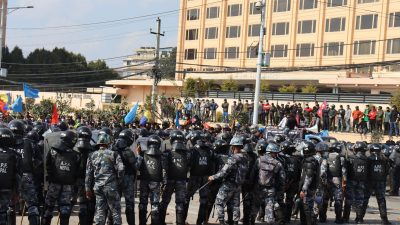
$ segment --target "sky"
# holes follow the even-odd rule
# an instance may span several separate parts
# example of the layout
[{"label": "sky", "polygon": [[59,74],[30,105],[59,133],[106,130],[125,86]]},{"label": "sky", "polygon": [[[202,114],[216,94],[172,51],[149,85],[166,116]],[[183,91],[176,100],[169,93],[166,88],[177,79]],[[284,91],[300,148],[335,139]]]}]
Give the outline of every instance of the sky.
[{"label": "sky", "polygon": [[[8,14],[7,23],[6,45],[11,49],[18,45],[23,51],[25,56],[34,49],[39,48],[52,49],[56,47],[64,47],[70,51],[84,55],[88,60],[102,59],[133,54],[134,50],[142,46],[155,46],[156,36],[150,34],[150,28],[156,31],[156,19],[158,15],[162,21],[161,31],[165,31],[165,36],[161,38],[161,47],[176,47],[178,23],[179,0],[8,0],[8,7],[25,6],[34,5],[34,9],[21,9]],[[106,63],[111,67],[122,66],[122,58],[110,60]],[[92,23],[123,19],[132,17],[132,19],[109,23],[103,23],[92,25],[70,26],[72,25]]]}]

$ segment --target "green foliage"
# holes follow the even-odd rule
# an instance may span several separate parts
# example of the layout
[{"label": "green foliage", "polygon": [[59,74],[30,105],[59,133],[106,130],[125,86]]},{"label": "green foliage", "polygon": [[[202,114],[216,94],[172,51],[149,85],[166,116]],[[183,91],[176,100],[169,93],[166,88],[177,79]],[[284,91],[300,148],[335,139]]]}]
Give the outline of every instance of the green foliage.
[{"label": "green foliage", "polygon": [[225,80],[222,85],[221,88],[222,91],[238,91],[239,87],[237,81],[233,80],[231,76],[229,80]]},{"label": "green foliage", "polygon": [[318,92],[318,88],[314,85],[312,83],[308,83],[310,84],[306,84],[308,85],[301,88],[302,93],[316,93]]},{"label": "green foliage", "polygon": [[270,89],[269,82],[266,80],[262,80],[260,84],[260,91],[263,92],[268,92]]},{"label": "green foliage", "polygon": [[383,139],[383,133],[379,131],[375,130],[373,130],[371,134],[371,143],[381,143]]},{"label": "green foliage", "polygon": [[393,94],[393,95],[391,99],[391,105],[394,105],[398,108],[396,109],[400,109],[400,90],[398,90],[394,93]]},{"label": "green foliage", "polygon": [[297,91],[297,87],[293,84],[289,85],[285,85],[279,88],[278,91],[281,93],[293,93]]},{"label": "green foliage", "polygon": [[53,101],[50,99],[42,99],[39,104],[37,104],[33,105],[32,109],[32,113],[35,118],[39,118],[44,119],[47,117],[51,117],[53,109]]},{"label": "green foliage", "polygon": [[249,117],[248,113],[244,112],[243,112],[238,115],[237,116],[237,122],[243,126],[244,125],[249,123],[250,121],[249,122]]},{"label": "green foliage", "polygon": [[[16,47],[10,52],[9,52],[7,47],[4,51],[4,57],[3,62],[9,63],[42,64],[54,64],[52,65],[26,65],[4,64],[3,66],[8,69],[9,74],[7,78],[11,81],[33,83],[44,83],[58,88],[63,88],[63,86],[96,87],[104,85],[106,80],[113,79],[117,77],[116,73],[109,69],[104,61],[98,60],[93,62],[87,63],[86,58],[80,54],[73,53],[68,51],[64,48],[54,48],[53,50],[37,49],[28,54],[26,58],[24,57],[20,48]],[[40,76],[36,76],[31,74],[40,74]],[[79,73],[77,74],[68,74],[69,73]],[[2,84],[7,84],[4,82],[0,82]]]},{"label": "green foliage", "polygon": [[56,102],[57,108],[58,113],[60,116],[65,114],[66,113],[71,113],[72,111],[71,105],[72,99],[67,97],[64,95],[60,93],[61,94],[57,94]]},{"label": "green foliage", "polygon": [[175,79],[176,63],[176,51],[177,51],[176,47],[174,48],[173,48],[169,56],[168,57],[160,58],[159,64],[162,75],[162,79]]}]

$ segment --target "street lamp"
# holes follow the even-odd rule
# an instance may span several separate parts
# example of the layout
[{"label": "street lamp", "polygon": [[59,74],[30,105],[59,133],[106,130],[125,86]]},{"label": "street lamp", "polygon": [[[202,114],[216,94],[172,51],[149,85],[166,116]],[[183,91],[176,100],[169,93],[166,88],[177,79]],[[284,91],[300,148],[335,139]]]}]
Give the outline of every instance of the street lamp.
[{"label": "street lamp", "polygon": [[257,67],[256,79],[255,92],[254,100],[253,113],[253,119],[252,124],[257,126],[258,122],[258,116],[259,98],[260,92],[261,72],[262,61],[263,51],[263,46],[264,38],[265,24],[266,4],[266,0],[259,0],[255,5],[255,6],[257,10],[261,10],[261,16],[260,33],[258,50]]},{"label": "street lamp", "polygon": [[[34,8],[33,6],[13,7],[8,8],[7,6],[8,4],[8,0],[0,0],[1,1],[1,5],[0,30],[0,67],[1,67],[3,49],[5,46],[6,29],[7,15],[20,9],[29,9]],[[0,77],[7,77],[7,69],[3,68],[0,68],[0,73]]]}]

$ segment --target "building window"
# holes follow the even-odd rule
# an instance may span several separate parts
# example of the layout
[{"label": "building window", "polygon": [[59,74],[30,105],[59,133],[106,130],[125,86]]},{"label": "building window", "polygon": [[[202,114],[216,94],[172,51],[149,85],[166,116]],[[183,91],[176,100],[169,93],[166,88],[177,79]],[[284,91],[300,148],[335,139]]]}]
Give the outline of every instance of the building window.
[{"label": "building window", "polygon": [[288,51],[288,45],[272,45],[271,48],[271,57],[277,58],[286,57],[287,57]]},{"label": "building window", "polygon": [[205,39],[217,39],[218,37],[218,27],[208,27],[210,28],[206,28],[205,33]]},{"label": "building window", "polygon": [[354,55],[368,55],[375,54],[375,49],[376,41],[372,40],[363,40],[361,41],[355,41],[354,44]]},{"label": "building window", "polygon": [[203,71],[209,72],[214,71],[216,70],[214,68],[206,67],[208,68],[203,68]]},{"label": "building window", "polygon": [[290,11],[291,5],[291,0],[274,0],[274,6],[273,11],[276,12],[281,12]]},{"label": "building window", "polygon": [[251,46],[247,47],[247,58],[257,58],[258,56],[258,45],[254,46]]},{"label": "building window", "polygon": [[240,33],[241,27],[239,26],[230,26],[226,28],[226,38],[238,38],[240,37]]},{"label": "building window", "polygon": [[289,22],[281,22],[279,23],[273,23],[272,31],[272,35],[285,35],[289,34]]},{"label": "building window", "polygon": [[235,59],[239,58],[239,47],[226,47],[225,50],[225,59]]},{"label": "building window", "polygon": [[198,29],[189,29],[187,30],[186,31],[186,40],[198,40]]},{"label": "building window", "polygon": [[228,17],[241,16],[242,14],[242,4],[235,4],[231,5],[228,5]]},{"label": "building window", "polygon": [[259,10],[255,7],[256,3],[257,2],[253,2],[251,3],[250,4],[250,13],[248,14],[252,15],[261,14],[261,10]]},{"label": "building window", "polygon": [[218,18],[219,16],[219,7],[210,7],[208,8],[207,9],[207,17],[205,18],[210,19]]},{"label": "building window", "polygon": [[379,2],[379,0],[358,0],[358,4],[368,3]]},{"label": "building window", "polygon": [[324,43],[324,56],[339,56],[343,55],[344,43],[345,42],[330,42],[328,43]]},{"label": "building window", "polygon": [[204,59],[216,59],[217,52],[217,48],[205,48],[204,51]]},{"label": "building window", "polygon": [[389,27],[400,27],[400,12],[392,12],[394,13],[390,13],[389,22]]},{"label": "building window", "polygon": [[193,72],[197,70],[194,68],[187,68],[183,70],[187,72]]},{"label": "building window", "polygon": [[391,39],[387,40],[387,49],[386,53],[389,54],[399,54],[400,52],[400,38],[395,38],[397,39]]},{"label": "building window", "polygon": [[259,24],[252,24],[254,25],[249,25],[248,36],[252,37],[257,36],[261,35],[260,34],[260,29],[261,25]]},{"label": "building window", "polygon": [[347,0],[328,0],[328,2],[327,6],[330,7],[334,7],[347,5]]},{"label": "building window", "polygon": [[314,56],[314,44],[312,43],[305,43],[303,44],[297,44],[296,52],[296,56],[299,57],[307,57]]},{"label": "building window", "polygon": [[191,9],[187,10],[187,20],[198,20],[199,18],[199,9]]},{"label": "building window", "polygon": [[367,15],[363,15],[357,16],[356,21],[356,28],[357,30],[368,29],[372,29],[377,28],[378,16],[378,14],[369,14]]},{"label": "building window", "polygon": [[340,18],[334,18],[326,19],[326,24],[325,31],[328,32],[336,32],[345,31],[345,27],[346,19],[345,17]]},{"label": "building window", "polygon": [[317,8],[318,4],[318,1],[316,0],[300,0],[300,1],[299,9],[303,10],[306,9],[310,9]]},{"label": "building window", "polygon": [[316,27],[316,20],[303,20],[298,22],[298,34],[315,33]]},{"label": "building window", "polygon": [[197,59],[197,49],[185,49],[185,60],[193,60]]}]

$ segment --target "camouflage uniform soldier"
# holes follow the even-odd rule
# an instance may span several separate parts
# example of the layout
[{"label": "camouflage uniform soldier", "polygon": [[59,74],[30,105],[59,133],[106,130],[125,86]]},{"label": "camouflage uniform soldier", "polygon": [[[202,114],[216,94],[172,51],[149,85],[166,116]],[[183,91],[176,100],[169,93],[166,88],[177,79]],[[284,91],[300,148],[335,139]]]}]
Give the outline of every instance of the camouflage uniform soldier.
[{"label": "camouflage uniform soldier", "polygon": [[28,217],[30,225],[35,225],[39,224],[39,208],[38,195],[37,191],[35,187],[35,181],[33,173],[34,169],[34,153],[32,147],[31,141],[23,138],[25,131],[24,125],[22,121],[18,120],[12,120],[8,125],[8,126],[14,134],[15,140],[15,144],[12,148],[19,154],[21,158],[21,168],[22,172],[21,183],[21,193],[22,197],[25,202],[27,209],[28,213]]},{"label": "camouflage uniform soldier", "polygon": [[382,224],[387,225],[391,224],[388,219],[387,214],[386,201],[385,197],[386,187],[386,182],[387,176],[389,172],[389,162],[387,158],[381,153],[381,146],[378,144],[372,144],[368,147],[371,154],[368,158],[368,175],[369,181],[367,185],[368,188],[366,193],[364,202],[362,216],[358,219],[362,222],[368,205],[368,201],[370,197],[372,192],[374,192],[377,200],[381,219],[382,220]]},{"label": "camouflage uniform soldier", "polygon": [[[16,194],[15,191],[18,187],[19,165],[19,158],[17,155],[17,153],[10,149],[14,141],[14,136],[10,129],[4,128],[0,128],[0,181],[0,225],[8,225],[15,221],[15,215],[9,215],[10,210],[9,207],[11,204],[12,197]],[[10,217],[14,216],[14,218]]]},{"label": "camouflage uniform soldier", "polygon": [[81,154],[81,161],[78,175],[77,186],[78,192],[79,214],[79,221],[80,225],[89,225],[93,224],[94,215],[95,211],[95,199],[93,198],[89,200],[86,196],[85,185],[86,166],[89,156],[94,150],[90,143],[92,135],[91,130],[87,127],[82,126],[77,129],[77,133],[78,139],[77,143],[74,148],[77,152],[78,150]]},{"label": "camouflage uniform soldier", "polygon": [[[335,223],[339,224],[343,223],[342,214],[342,208],[344,196],[342,190],[346,188],[347,176],[346,163],[345,158],[341,154],[343,145],[337,141],[330,146],[330,152],[327,159],[328,165],[328,181],[330,196],[333,196],[335,202],[334,203],[336,218]],[[322,210],[326,213],[327,207]]]},{"label": "camouflage uniform soldier", "polygon": [[280,151],[279,147],[276,142],[270,142],[266,148],[266,154],[262,156],[256,161],[255,170],[258,182],[259,187],[262,194],[262,199],[265,203],[265,220],[267,224],[273,224],[275,221],[275,211],[280,210],[280,207],[284,207],[282,204],[282,206],[276,201],[278,196],[279,196],[284,192],[284,188],[286,179],[285,171],[281,163],[276,159]]},{"label": "camouflage uniform soldier", "polygon": [[367,147],[364,142],[356,142],[353,148],[355,152],[355,156],[350,156],[348,160],[348,182],[348,186],[346,192],[346,197],[343,215],[344,222],[347,223],[349,222],[351,207],[352,206],[356,213],[356,223],[363,223],[362,214],[362,210],[363,202],[365,198],[366,187],[366,183],[368,174],[368,159],[365,154]]},{"label": "camouflage uniform soldier", "polygon": [[300,183],[300,191],[299,196],[301,200],[302,205],[300,208],[300,215],[301,225],[312,225],[316,224],[314,216],[314,206],[315,196],[316,190],[318,186],[319,172],[319,163],[315,157],[315,147],[313,143],[308,141],[304,141],[296,148],[301,151],[304,158],[302,168],[301,178]]},{"label": "camouflage uniform soldier", "polygon": [[50,151],[46,158],[46,165],[49,182],[49,187],[45,199],[45,209],[42,221],[42,225],[50,225],[54,208],[57,201],[60,212],[60,225],[68,225],[72,207],[71,201],[73,194],[72,190],[76,180],[80,163],[80,154],[72,149],[76,143],[76,134],[72,131],[63,131],[60,135],[60,141],[54,146],[52,146]]},{"label": "camouflage uniform soldier", "polygon": [[99,135],[97,143],[100,149],[90,154],[87,164],[85,184],[86,195],[89,200],[93,198],[93,190],[96,198],[96,204],[95,225],[104,225],[106,221],[107,211],[109,210],[112,215],[112,220],[114,225],[122,225],[121,213],[120,196],[118,191],[119,189],[119,183],[123,176],[124,168],[121,157],[115,152],[107,148],[111,144],[111,139],[110,135],[104,132]]},{"label": "camouflage uniform soldier", "polygon": [[216,206],[218,214],[218,218],[221,225],[226,225],[224,218],[225,214],[224,209],[228,201],[231,201],[231,204],[233,204],[233,224],[237,225],[240,218],[240,198],[241,186],[245,179],[248,169],[248,162],[246,158],[242,152],[243,144],[243,140],[237,136],[232,139],[230,144],[232,148],[233,155],[228,159],[228,161],[220,171],[216,174],[207,178],[209,181],[218,180],[223,180],[222,186],[221,186],[217,195]]},{"label": "camouflage uniform soldier", "polygon": [[128,225],[135,225],[135,213],[134,209],[135,203],[134,195],[135,189],[134,190],[135,185],[136,173],[137,169],[136,168],[136,157],[134,153],[130,148],[133,143],[133,134],[131,130],[125,129],[119,133],[118,138],[113,146],[113,150],[118,152],[123,162],[125,169],[125,174],[122,180],[122,192],[124,196],[125,200],[126,207],[125,212]]},{"label": "camouflage uniform soldier", "polygon": [[184,135],[180,130],[175,130],[170,133],[170,140],[172,147],[172,151],[166,150],[164,154],[166,159],[166,163],[165,167],[167,172],[167,182],[162,193],[162,200],[160,204],[160,221],[165,224],[166,211],[171,200],[171,196],[175,190],[176,216],[176,225],[184,225],[185,221],[184,214],[185,200],[187,193],[186,184],[187,186],[187,176],[189,169],[189,165],[190,155],[186,148],[184,141]]},{"label": "camouflage uniform soldier", "polygon": [[315,216],[319,216],[319,222],[323,223],[326,222],[327,217],[326,213],[327,212],[323,210],[323,208],[327,208],[329,199],[324,196],[329,196],[327,184],[327,175],[328,167],[327,156],[329,152],[329,148],[328,144],[324,142],[320,142],[315,146],[316,150],[316,154],[315,157],[318,162],[319,162],[320,168],[320,179],[318,185],[317,192],[316,190],[315,203],[314,212]]},{"label": "camouflage uniform soldier", "polygon": [[160,197],[160,187],[162,183],[165,184],[167,183],[166,178],[166,173],[165,168],[162,166],[165,165],[165,160],[160,150],[162,141],[161,138],[156,135],[150,135],[147,141],[147,149],[142,157],[140,145],[137,149],[138,153],[137,160],[137,168],[139,168],[140,174],[140,191],[139,214],[139,225],[145,225],[147,221],[147,209],[148,199],[150,196],[151,210],[151,224],[156,225],[160,224],[159,209]]}]

